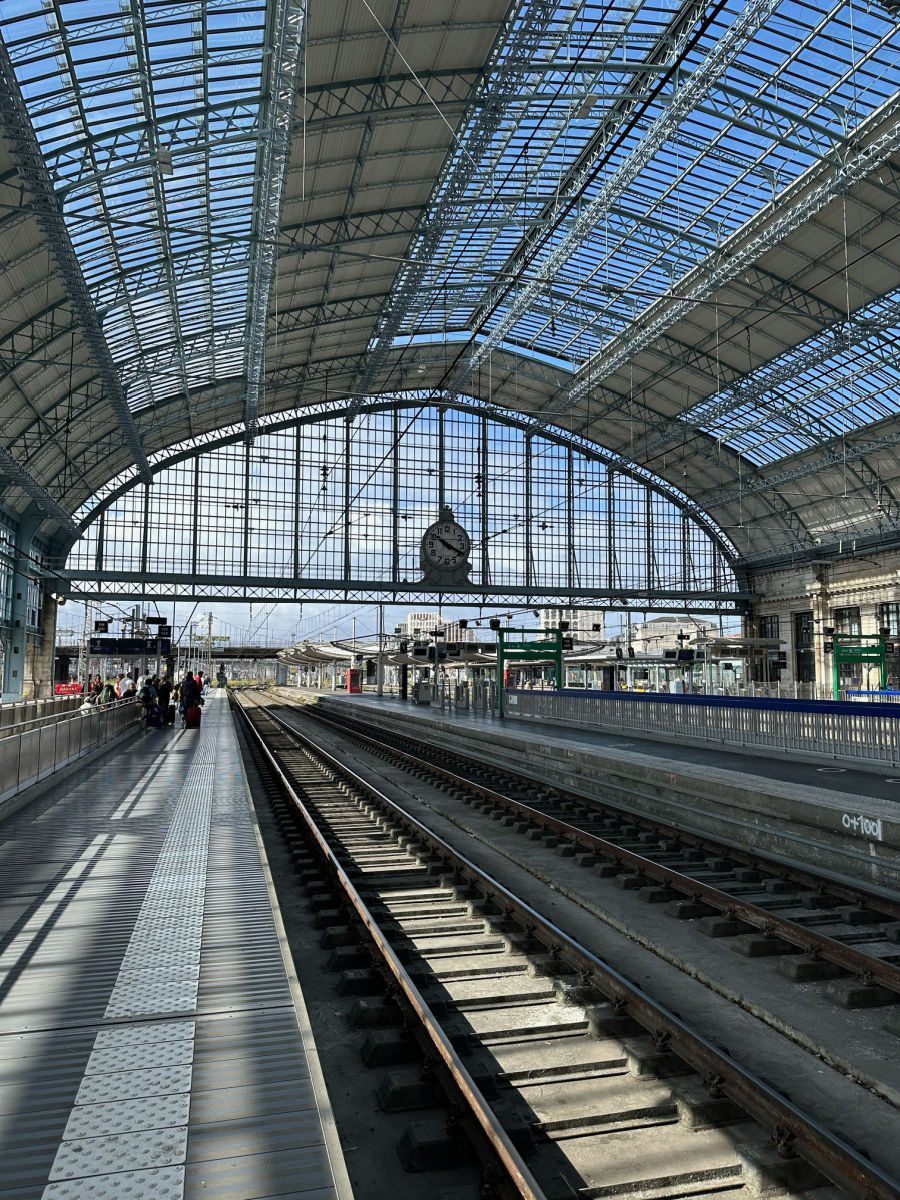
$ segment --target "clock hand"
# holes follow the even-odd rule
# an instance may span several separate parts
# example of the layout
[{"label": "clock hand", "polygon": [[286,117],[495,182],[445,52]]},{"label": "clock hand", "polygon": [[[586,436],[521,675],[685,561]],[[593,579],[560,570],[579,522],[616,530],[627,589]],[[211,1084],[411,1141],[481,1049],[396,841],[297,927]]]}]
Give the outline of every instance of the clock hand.
[{"label": "clock hand", "polygon": [[450,550],[455,554],[461,552],[461,548],[450,543],[442,537],[437,536],[437,540],[443,544],[446,548]]}]

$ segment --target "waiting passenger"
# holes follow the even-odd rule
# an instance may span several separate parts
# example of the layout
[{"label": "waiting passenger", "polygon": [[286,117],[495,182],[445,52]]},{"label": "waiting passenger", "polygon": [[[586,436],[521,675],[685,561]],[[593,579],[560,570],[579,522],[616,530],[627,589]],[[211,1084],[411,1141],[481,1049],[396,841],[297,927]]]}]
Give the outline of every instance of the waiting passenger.
[{"label": "waiting passenger", "polygon": [[97,700],[97,704],[104,705],[115,702],[117,698],[114,684],[112,679],[108,679],[102,687]]},{"label": "waiting passenger", "polygon": [[200,688],[195,677],[189,669],[182,683],[180,690],[180,699],[181,707],[183,712],[190,708],[198,705],[200,700]]},{"label": "waiting passenger", "polygon": [[150,711],[156,703],[157,695],[155,687],[153,687],[151,679],[148,676],[138,693],[138,699],[145,711],[145,715],[149,715]]}]

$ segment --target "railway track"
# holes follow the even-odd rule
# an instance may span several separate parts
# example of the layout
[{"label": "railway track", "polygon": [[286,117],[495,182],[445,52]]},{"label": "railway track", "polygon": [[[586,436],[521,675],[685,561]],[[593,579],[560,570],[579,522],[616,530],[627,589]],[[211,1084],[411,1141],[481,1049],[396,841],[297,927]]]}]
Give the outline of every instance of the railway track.
[{"label": "railway track", "polygon": [[310,715],[375,754],[428,777],[431,782],[470,805],[487,809],[528,838],[540,834],[544,843],[625,890],[635,890],[645,902],[662,906],[675,920],[692,920],[706,936],[729,939],[738,952],[757,959],[777,959],[779,973],[797,983],[826,982],[824,995],[845,1009],[886,1008],[893,1033],[900,992],[900,901],[698,835],[688,833],[629,810],[557,788],[525,775],[391,731],[307,706]]},{"label": "railway track", "polygon": [[261,707],[240,710],[256,746],[287,789],[294,810],[333,878],[341,903],[326,904],[317,917],[343,971],[340,988],[357,995],[352,1021],[367,1031],[370,1058],[388,1063],[407,1060],[413,1045],[434,1070],[391,1077],[382,1095],[385,1105],[431,1105],[431,1077],[440,1076],[453,1095],[450,1122],[414,1121],[400,1146],[401,1156],[413,1170],[459,1154],[463,1129],[489,1161],[482,1194],[556,1198],[630,1196],[659,1200],[670,1197],[775,1194],[883,1198],[900,1196],[900,1183],[619,974],[307,737]]}]

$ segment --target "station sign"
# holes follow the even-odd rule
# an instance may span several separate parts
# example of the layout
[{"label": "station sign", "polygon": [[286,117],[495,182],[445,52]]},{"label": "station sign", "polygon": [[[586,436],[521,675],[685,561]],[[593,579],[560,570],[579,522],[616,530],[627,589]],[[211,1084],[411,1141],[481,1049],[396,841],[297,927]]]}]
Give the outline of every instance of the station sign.
[{"label": "station sign", "polygon": [[107,633],[109,630],[109,626],[110,622],[107,620],[94,620],[94,633]]},{"label": "station sign", "polygon": [[158,637],[136,638],[90,637],[89,652],[93,655],[126,657],[130,656],[169,655],[171,647],[170,639]]},{"label": "station sign", "polygon": [[58,696],[80,695],[83,691],[83,685],[77,682],[70,682],[68,683],[56,683],[54,686],[54,694]]}]

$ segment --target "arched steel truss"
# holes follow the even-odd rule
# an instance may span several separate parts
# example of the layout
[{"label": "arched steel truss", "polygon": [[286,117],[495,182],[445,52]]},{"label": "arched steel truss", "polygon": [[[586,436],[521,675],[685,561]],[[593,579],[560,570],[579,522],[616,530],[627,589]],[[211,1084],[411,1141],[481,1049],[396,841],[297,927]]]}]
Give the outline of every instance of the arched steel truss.
[{"label": "arched steel truss", "polygon": [[331,407],[263,420],[255,443],[248,445],[239,426],[151,460],[152,483],[132,477],[108,488],[81,512],[80,539],[72,546],[65,569],[74,591],[97,597],[258,600],[371,599],[419,602],[436,594],[420,582],[419,545],[423,532],[446,503],[469,530],[473,541],[470,583],[440,592],[445,604],[573,604],[618,608],[634,603],[655,611],[737,611],[745,597],[733,547],[709,519],[671,486],[598,447],[469,399],[424,404],[412,393],[372,401],[364,411]]}]

